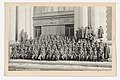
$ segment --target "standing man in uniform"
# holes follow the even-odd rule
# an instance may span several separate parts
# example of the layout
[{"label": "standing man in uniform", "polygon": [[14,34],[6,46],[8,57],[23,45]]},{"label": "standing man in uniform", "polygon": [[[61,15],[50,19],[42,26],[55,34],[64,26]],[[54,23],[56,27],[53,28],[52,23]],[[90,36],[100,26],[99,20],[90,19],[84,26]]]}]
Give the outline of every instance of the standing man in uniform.
[{"label": "standing man in uniform", "polygon": [[84,37],[87,41],[88,39],[89,30],[88,27],[85,27]]},{"label": "standing man in uniform", "polygon": [[98,30],[98,36],[99,40],[101,38],[103,38],[104,31],[101,25],[100,28]]},{"label": "standing man in uniform", "polygon": [[108,61],[109,56],[110,52],[110,49],[108,45],[106,44],[108,43],[105,43],[104,50],[104,60],[107,61]]},{"label": "standing man in uniform", "polygon": [[99,53],[98,51],[99,56],[98,57],[99,61],[103,61],[104,57],[103,55],[104,49],[104,44],[102,40],[102,38],[99,43]]},{"label": "standing man in uniform", "polygon": [[80,39],[84,39],[84,30],[83,25],[80,29]]},{"label": "standing man in uniform", "polygon": [[80,28],[79,26],[77,31],[76,29],[76,32],[77,42],[80,38]]}]

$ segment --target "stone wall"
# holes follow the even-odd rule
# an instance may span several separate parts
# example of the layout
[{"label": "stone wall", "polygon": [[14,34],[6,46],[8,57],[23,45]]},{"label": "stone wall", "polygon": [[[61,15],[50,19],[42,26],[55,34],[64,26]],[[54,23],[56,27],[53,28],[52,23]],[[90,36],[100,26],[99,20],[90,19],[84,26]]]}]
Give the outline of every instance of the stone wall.
[{"label": "stone wall", "polygon": [[107,19],[106,24],[107,22],[107,27],[106,25],[107,29],[107,38],[110,42],[112,39],[112,7],[107,7],[106,13],[107,13],[106,17]]},{"label": "stone wall", "polygon": [[37,26],[41,26],[41,32],[43,33],[40,33],[44,35],[45,34],[54,34],[65,35],[65,25],[68,24],[74,24],[74,15],[73,11],[66,11],[68,12],[62,11],[64,12],[57,12],[47,13],[41,14],[43,13],[39,14],[34,14],[33,19],[33,23],[34,27]]},{"label": "stone wall", "polygon": [[[50,27],[54,26],[60,27],[58,26],[63,27],[61,26],[65,27],[65,24],[74,24],[74,34],[76,34],[76,29],[77,31],[78,27],[82,27],[80,26],[86,27],[89,23],[88,21],[90,20],[91,21],[90,23],[93,28],[94,27],[96,34],[98,33],[96,32],[99,26],[99,25],[103,26],[106,34],[104,34],[105,38],[107,38],[107,40],[112,40],[112,8],[110,7],[91,7],[91,13],[89,13],[88,7],[74,7],[74,11],[73,8],[72,8],[66,11],[51,12],[47,12],[43,14],[42,15],[38,13],[34,14],[32,14],[36,12],[35,11],[32,7],[19,6],[21,7],[18,7],[18,12],[17,17],[18,21],[17,24],[16,23],[16,7],[9,7],[9,37],[10,35],[9,40],[11,41],[15,41],[16,34],[15,36],[16,30],[16,25],[17,25],[18,29],[18,36],[22,29],[28,33],[28,37],[33,37],[34,26],[39,26],[46,27],[50,26]],[[91,19],[89,19],[88,14],[91,14],[89,15]],[[37,10],[38,12],[38,9]],[[18,37],[19,39],[19,36]]]}]

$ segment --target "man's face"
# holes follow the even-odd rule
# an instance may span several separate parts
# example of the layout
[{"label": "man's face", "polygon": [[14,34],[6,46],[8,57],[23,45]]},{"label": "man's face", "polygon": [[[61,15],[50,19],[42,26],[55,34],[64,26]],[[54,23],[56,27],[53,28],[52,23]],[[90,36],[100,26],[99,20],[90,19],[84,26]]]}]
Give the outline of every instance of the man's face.
[{"label": "man's face", "polygon": [[104,45],[107,46],[107,44]]}]

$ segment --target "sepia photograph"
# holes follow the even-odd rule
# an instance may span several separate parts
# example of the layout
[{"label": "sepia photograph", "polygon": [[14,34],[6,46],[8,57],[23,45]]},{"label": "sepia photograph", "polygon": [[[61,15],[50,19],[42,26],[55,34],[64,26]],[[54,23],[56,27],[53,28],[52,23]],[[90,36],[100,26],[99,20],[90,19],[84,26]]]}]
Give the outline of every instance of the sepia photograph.
[{"label": "sepia photograph", "polygon": [[[84,74],[88,72],[94,72],[97,76],[97,72],[103,76],[109,74],[115,75],[116,66],[115,51],[115,32],[114,34],[115,28],[115,12],[114,7],[116,6],[112,3],[105,4],[105,3],[94,4],[88,3],[84,4],[80,3],[79,4],[75,3],[65,3],[61,4],[57,3],[49,4],[51,3],[43,3],[45,4],[39,3],[28,3],[5,3],[5,35],[6,52],[5,55],[5,73],[10,72],[11,72],[11,74],[15,72],[19,73],[19,71],[26,72],[31,73],[29,72],[36,71],[32,74],[35,75],[35,72],[39,72],[44,74],[45,75],[44,71],[47,71],[50,75],[50,72],[52,76],[52,72],[55,74],[54,72],[58,72],[58,73],[64,75],[64,74],[60,73],[59,72],[65,72],[65,76],[66,75],[70,73],[71,74],[75,75],[75,71],[80,72],[79,76]],[[36,73],[36,75],[40,75],[38,74]],[[104,74],[101,73],[103,72]]]}]

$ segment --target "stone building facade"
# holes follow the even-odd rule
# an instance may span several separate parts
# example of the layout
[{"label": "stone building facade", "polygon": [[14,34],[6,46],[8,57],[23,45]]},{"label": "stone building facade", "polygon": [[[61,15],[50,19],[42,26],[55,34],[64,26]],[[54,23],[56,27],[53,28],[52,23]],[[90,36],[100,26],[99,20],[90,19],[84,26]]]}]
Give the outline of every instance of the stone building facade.
[{"label": "stone building facade", "polygon": [[[66,7],[62,6],[56,7],[58,6],[53,7],[47,6],[37,6],[31,7],[21,6],[19,7],[9,7],[9,41],[16,41],[19,39],[19,35],[22,29],[24,29],[24,31],[28,33],[28,36],[29,38],[32,37],[34,38],[40,36],[42,33],[43,35],[50,34],[56,34],[70,36],[75,36],[77,28],[82,26],[85,27],[89,25],[91,25],[93,28],[95,32],[96,35],[98,30],[99,26],[102,26],[104,30],[104,41],[111,41],[112,39],[112,8],[108,6],[109,7]],[[97,34],[96,37],[97,39]]]}]

